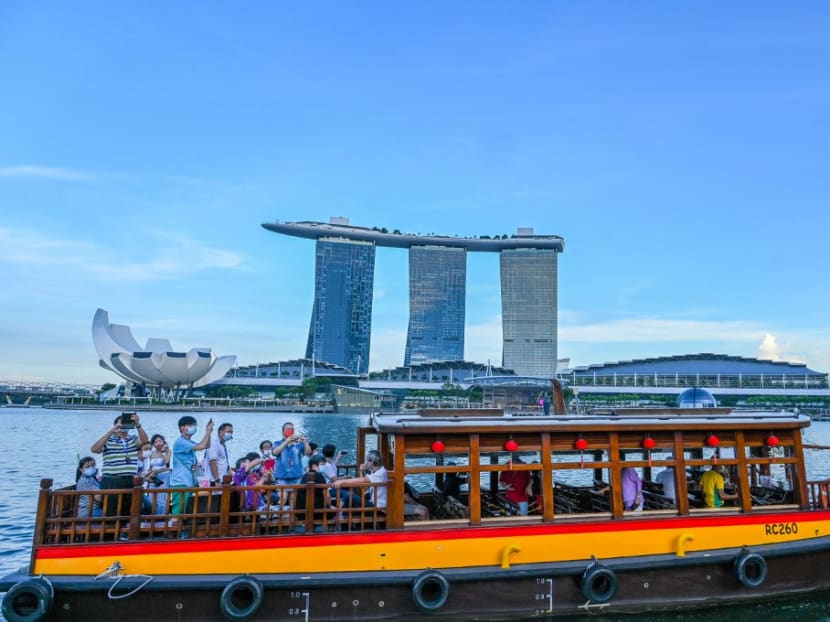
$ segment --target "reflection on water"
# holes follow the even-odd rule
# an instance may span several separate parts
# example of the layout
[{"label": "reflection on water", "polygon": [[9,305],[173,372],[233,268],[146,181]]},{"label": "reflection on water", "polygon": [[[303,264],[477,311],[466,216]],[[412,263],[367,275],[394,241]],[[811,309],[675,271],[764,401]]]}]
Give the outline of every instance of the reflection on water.
[{"label": "reflection on water", "polygon": [[[89,454],[89,447],[107,431],[120,411],[57,411],[33,408],[28,409],[2,408],[0,414],[3,434],[0,438],[0,454],[5,458],[4,494],[0,500],[0,574],[4,575],[28,564],[39,481],[43,478],[53,478],[56,487],[74,483],[74,469],[80,457]],[[210,417],[218,425],[226,421],[234,424],[234,440],[229,443],[229,453],[232,461],[250,451],[257,451],[261,440],[279,438],[282,424],[289,420],[321,446],[332,441],[338,448],[348,450],[347,463],[356,456],[357,426],[367,423],[367,416],[283,413],[233,412],[196,414],[201,431]],[[773,606],[761,604],[724,609],[718,608],[690,613],[640,613],[636,617],[637,622],[714,622],[722,620],[756,622],[759,618],[780,617],[792,622],[830,622],[830,594],[819,598],[778,601]],[[169,412],[140,412],[142,425],[148,434],[162,433],[170,443],[178,436],[177,420],[183,413]],[[809,478],[814,479],[830,478],[830,451],[805,450]],[[817,422],[804,432],[804,443],[830,446],[830,422]],[[636,616],[622,617],[591,615],[593,621],[632,619]]]}]

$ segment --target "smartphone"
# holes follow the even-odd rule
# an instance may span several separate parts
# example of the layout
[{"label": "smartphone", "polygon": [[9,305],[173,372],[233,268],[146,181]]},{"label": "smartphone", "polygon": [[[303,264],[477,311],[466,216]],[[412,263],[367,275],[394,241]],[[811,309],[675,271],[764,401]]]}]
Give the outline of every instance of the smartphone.
[{"label": "smartphone", "polygon": [[131,412],[123,412],[121,416],[121,429],[135,429],[135,424],[134,417],[135,413]]}]

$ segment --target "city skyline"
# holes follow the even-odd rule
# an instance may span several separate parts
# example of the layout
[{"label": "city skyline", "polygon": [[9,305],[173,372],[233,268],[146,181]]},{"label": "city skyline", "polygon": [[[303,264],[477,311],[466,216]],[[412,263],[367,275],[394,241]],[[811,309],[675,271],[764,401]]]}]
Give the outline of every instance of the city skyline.
[{"label": "city skyline", "polygon": [[[0,6],[0,66],[6,79],[0,105],[0,257],[0,378],[104,384],[118,379],[98,366],[89,320],[99,306],[132,328],[139,342],[156,336],[237,356],[238,365],[297,358],[306,350],[314,301],[315,245],[262,230],[260,222],[322,220],[336,214],[381,228],[427,234],[501,237],[525,226],[563,236],[568,250],[558,257],[558,355],[575,365],[701,352],[806,362],[812,369],[830,371],[830,287],[826,286],[830,145],[830,10],[823,3],[731,5],[578,4],[464,5],[280,6],[254,3],[243,13],[222,5],[39,5],[12,0]],[[393,248],[376,249],[370,364],[376,370],[399,365],[406,348],[409,312],[408,254]],[[494,253],[466,253],[465,359],[498,365],[502,355],[500,264]]]}]

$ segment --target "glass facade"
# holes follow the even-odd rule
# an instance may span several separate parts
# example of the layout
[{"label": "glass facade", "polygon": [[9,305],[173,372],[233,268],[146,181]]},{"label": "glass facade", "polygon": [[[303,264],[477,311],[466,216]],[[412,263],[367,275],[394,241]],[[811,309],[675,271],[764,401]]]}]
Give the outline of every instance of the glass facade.
[{"label": "glass facade", "polygon": [[437,246],[414,246],[409,249],[409,294],[410,312],[404,360],[404,366],[437,361],[458,361],[464,358],[464,336],[466,281],[466,249]]},{"label": "glass facade", "polygon": [[557,366],[557,251],[550,249],[513,249],[500,251],[500,270],[502,299],[503,367],[514,370],[517,375],[554,378]]},{"label": "glass facade", "polygon": [[373,243],[320,237],[316,245],[315,294],[306,353],[306,357],[339,365],[355,373],[362,374],[368,372],[370,347],[375,247]]}]

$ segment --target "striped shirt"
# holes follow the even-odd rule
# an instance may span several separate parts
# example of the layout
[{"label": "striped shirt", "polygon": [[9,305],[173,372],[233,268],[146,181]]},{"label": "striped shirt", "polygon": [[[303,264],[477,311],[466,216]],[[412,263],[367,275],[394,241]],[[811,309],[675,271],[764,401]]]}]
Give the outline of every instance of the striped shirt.
[{"label": "striped shirt", "polygon": [[102,471],[103,475],[118,476],[126,475],[133,476],[138,472],[138,462],[137,436],[131,435],[125,439],[117,434],[113,434],[107,440],[103,448]]}]

